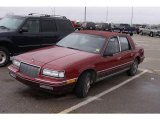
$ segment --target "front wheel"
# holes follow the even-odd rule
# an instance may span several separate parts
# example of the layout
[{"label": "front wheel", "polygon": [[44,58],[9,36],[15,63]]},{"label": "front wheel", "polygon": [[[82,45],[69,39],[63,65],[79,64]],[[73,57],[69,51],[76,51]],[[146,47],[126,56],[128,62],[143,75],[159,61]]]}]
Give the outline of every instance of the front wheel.
[{"label": "front wheel", "polygon": [[139,60],[135,59],[129,70],[127,72],[129,76],[133,76],[137,73],[138,67],[138,61]]},{"label": "front wheel", "polygon": [[141,35],[144,35],[143,31],[142,33],[141,31]]},{"label": "front wheel", "polygon": [[82,74],[78,80],[75,87],[75,91],[74,91],[77,97],[82,98],[86,97],[89,91],[91,83],[92,74],[90,72],[86,72]]},{"label": "front wheel", "polygon": [[133,33],[130,33],[130,36],[133,36]]},{"label": "front wheel", "polygon": [[6,47],[1,47],[0,45],[0,67],[3,67],[4,66],[9,62],[10,58],[10,54],[8,50],[9,49],[4,48]]},{"label": "front wheel", "polygon": [[153,32],[151,32],[150,35],[152,37],[154,37]]}]

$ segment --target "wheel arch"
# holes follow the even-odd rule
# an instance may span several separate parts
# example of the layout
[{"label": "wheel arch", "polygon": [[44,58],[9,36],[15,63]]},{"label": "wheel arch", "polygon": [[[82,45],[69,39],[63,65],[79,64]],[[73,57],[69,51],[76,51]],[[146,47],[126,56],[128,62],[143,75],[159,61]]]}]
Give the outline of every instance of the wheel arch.
[{"label": "wheel arch", "polygon": [[137,56],[134,58],[138,60],[138,64],[140,64],[140,56]]},{"label": "wheel arch", "polygon": [[3,47],[7,48],[9,50],[10,54],[12,54],[13,56],[14,52],[14,48],[13,43],[7,40],[8,41],[3,40],[2,42],[0,39],[0,46]]},{"label": "wheel arch", "polygon": [[94,83],[95,82],[97,77],[97,73],[95,69],[93,68],[88,68],[86,69],[85,69],[80,72],[79,73],[77,80],[79,80],[80,76],[85,73],[88,72],[92,73],[93,77],[92,75],[93,79],[92,83]]}]

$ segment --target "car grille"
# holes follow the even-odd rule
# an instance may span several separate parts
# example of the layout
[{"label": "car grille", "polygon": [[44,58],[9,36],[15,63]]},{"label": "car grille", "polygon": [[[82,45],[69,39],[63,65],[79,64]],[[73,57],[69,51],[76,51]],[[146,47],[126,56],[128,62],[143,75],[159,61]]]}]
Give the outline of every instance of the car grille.
[{"label": "car grille", "polygon": [[30,77],[33,77],[34,78],[38,76],[39,71],[39,67],[34,66],[23,63],[21,63],[20,68],[20,73],[21,73]]}]

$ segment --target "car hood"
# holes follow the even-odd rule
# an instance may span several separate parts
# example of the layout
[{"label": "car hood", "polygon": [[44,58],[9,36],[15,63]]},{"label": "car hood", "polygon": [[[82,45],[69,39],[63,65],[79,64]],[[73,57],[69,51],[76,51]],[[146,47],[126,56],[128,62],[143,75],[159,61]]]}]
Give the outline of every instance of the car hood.
[{"label": "car hood", "polygon": [[66,67],[66,66],[82,60],[85,59],[89,59],[87,58],[93,57],[98,54],[95,54],[82,51],[75,50],[61,47],[54,46],[54,47],[47,48],[26,53],[18,56],[18,59],[20,59],[25,62],[28,62],[35,65],[36,64],[37,64],[42,67],[42,66],[47,65],[63,67],[63,68]]},{"label": "car hood", "polygon": [[11,32],[13,30],[4,29],[0,28],[0,33]]}]

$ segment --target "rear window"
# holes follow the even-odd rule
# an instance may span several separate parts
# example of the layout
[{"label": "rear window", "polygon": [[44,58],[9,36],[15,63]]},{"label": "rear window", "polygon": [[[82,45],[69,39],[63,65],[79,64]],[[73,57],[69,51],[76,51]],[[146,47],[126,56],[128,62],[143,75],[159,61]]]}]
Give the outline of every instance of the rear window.
[{"label": "rear window", "polygon": [[73,29],[71,22],[68,20],[56,20],[57,28],[59,30],[63,32],[67,32],[74,31],[74,27]]}]

